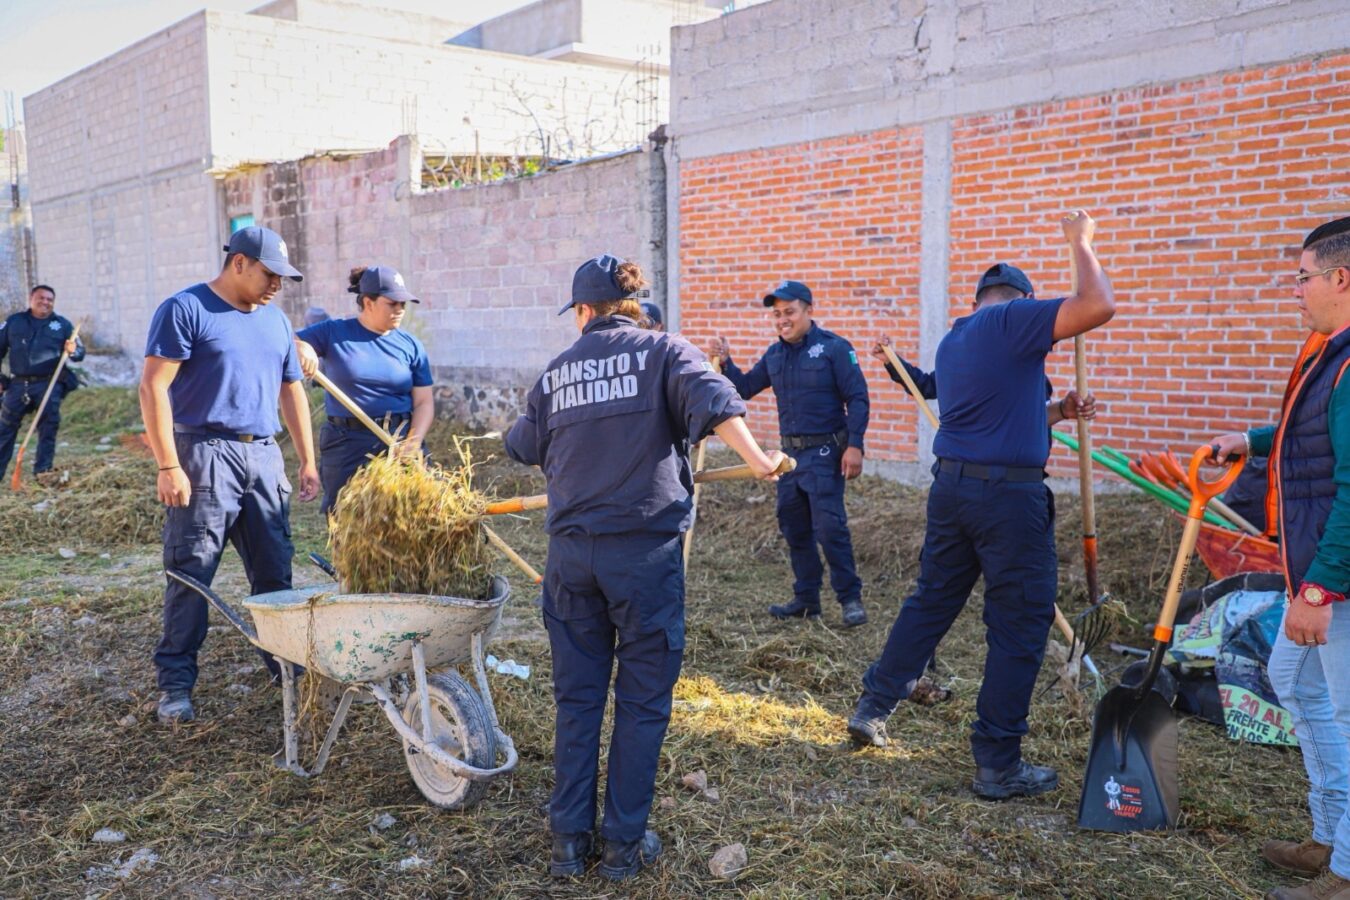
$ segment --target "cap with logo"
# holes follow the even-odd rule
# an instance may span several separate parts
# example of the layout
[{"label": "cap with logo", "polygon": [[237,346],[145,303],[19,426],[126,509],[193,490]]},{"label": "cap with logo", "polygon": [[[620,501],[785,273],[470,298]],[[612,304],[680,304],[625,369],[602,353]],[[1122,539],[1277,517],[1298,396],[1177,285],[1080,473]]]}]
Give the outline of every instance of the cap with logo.
[{"label": "cap with logo", "polygon": [[402,275],[392,267],[384,266],[374,266],[366,268],[360,277],[357,285],[348,288],[348,292],[362,295],[382,296],[394,301],[420,303],[420,299],[413,295],[407,288]]},{"label": "cap with logo", "polygon": [[766,294],[763,298],[763,306],[770,307],[778,300],[799,300],[808,305],[813,305],[812,293],[809,288],[803,283],[797,281],[785,280],[778,285],[774,290]]},{"label": "cap with logo", "polygon": [[985,271],[978,281],[976,295],[986,288],[999,285],[1008,285],[1029,296],[1033,295],[1034,291],[1031,281],[1021,269],[1010,264],[1002,263],[997,263]]},{"label": "cap with logo", "polygon": [[661,309],[656,303],[648,301],[643,301],[640,305],[643,312],[654,324],[658,325],[663,324],[663,317]]},{"label": "cap with logo", "polygon": [[558,316],[579,304],[593,304],[632,298],[647,297],[651,292],[644,290],[629,292],[624,290],[618,285],[617,272],[623,261],[610,254],[604,254],[583,263],[574,274],[570,299],[560,308]]},{"label": "cap with logo", "polygon": [[286,244],[279,234],[265,227],[259,226],[249,226],[235,231],[224,249],[229,254],[241,254],[262,263],[272,273],[299,282],[303,280],[303,275],[290,264]]}]

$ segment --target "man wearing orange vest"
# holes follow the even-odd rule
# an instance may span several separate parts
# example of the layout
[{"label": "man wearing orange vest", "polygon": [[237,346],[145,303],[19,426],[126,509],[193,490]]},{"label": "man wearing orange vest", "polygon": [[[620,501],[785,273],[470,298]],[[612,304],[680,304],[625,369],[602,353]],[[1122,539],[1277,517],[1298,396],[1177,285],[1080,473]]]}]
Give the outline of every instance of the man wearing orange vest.
[{"label": "man wearing orange vest", "polygon": [[1350,380],[1342,377],[1350,362],[1350,216],[1317,227],[1305,240],[1293,286],[1305,324],[1312,332],[1300,354],[1286,390],[1279,424],[1215,438],[1219,459],[1236,454],[1269,455],[1271,521],[1278,524],[1289,604],[1268,664],[1268,674],[1279,699],[1292,714],[1310,781],[1311,839],[1301,842],[1267,841],[1261,854],[1276,867],[1318,877],[1306,884],[1274,890],[1266,896],[1278,900],[1350,900],[1350,818],[1347,814],[1347,792],[1350,788],[1350,607],[1343,603],[1350,588]]}]

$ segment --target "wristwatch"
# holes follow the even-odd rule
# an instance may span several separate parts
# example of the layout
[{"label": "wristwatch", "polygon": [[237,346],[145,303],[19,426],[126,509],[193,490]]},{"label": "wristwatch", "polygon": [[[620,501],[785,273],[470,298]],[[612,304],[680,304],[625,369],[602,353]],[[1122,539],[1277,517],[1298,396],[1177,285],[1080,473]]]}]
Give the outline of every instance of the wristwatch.
[{"label": "wristwatch", "polygon": [[1331,592],[1318,585],[1305,582],[1301,587],[1298,596],[1303,602],[1312,607],[1321,607],[1345,599],[1345,595]]}]

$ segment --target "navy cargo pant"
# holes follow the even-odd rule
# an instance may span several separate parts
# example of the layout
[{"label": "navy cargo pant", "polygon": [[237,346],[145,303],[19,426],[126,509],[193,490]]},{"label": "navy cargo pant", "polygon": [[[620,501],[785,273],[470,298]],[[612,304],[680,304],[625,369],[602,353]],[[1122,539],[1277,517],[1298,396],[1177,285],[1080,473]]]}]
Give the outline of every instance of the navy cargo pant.
[{"label": "navy cargo pant", "polygon": [[[209,586],[219,566],[227,538],[240,555],[253,595],[291,588],[293,548],[289,522],[290,484],[285,474],[283,456],[272,437],[246,442],[222,437],[176,433],[175,438],[179,461],[193,488],[189,506],[168,509],[164,532],[164,567],[177,569]],[[197,655],[207,633],[207,602],[195,592],[169,579],[164,595],[163,634],[154,654],[160,690],[192,690],[198,675]],[[263,654],[269,670],[276,674],[276,661]]]},{"label": "navy cargo pant", "polygon": [[840,604],[860,600],[862,584],[857,573],[844,503],[845,481],[840,469],[842,451],[833,443],[790,453],[798,464],[793,472],[781,477],[777,486],[777,514],[780,530],[787,543],[795,579],[794,594],[800,602],[819,607],[824,572],[817,546],[823,551],[829,566],[830,583]]},{"label": "navy cargo pant", "polygon": [[[46,377],[35,380],[15,378],[0,399],[0,476],[7,470],[21,426],[22,418],[36,410],[49,383]],[[60,423],[60,406],[66,391],[64,385],[59,382],[51,388],[53,390],[37,426],[38,441],[32,471],[39,473],[50,470],[53,465],[58,431]]]},{"label": "navy cargo pant", "polygon": [[1041,480],[1016,482],[1003,480],[1001,467],[991,467],[987,481],[935,468],[935,478],[927,501],[927,526],[916,591],[904,601],[881,655],[862,678],[865,691],[860,708],[869,715],[888,715],[909,693],[961,609],[980,575],[985,576],[984,613],[988,649],[971,740],[973,754],[979,766],[1002,769],[1018,762],[1031,698],[1054,614],[1057,579],[1053,495]]},{"label": "navy cargo pant", "polygon": [[671,714],[673,688],[679,676],[684,649],[684,580],[680,535],[631,533],[627,534],[553,536],[550,541],[543,588],[544,621],[550,638],[556,710],[555,751],[555,784],[550,805],[550,824],[554,834],[573,834],[593,830],[596,816],[601,730],[615,659],[613,731],[610,746],[602,836],[609,841],[628,842],[640,839],[646,831],[661,748]]},{"label": "navy cargo pant", "polygon": [[322,512],[327,515],[334,506],[339,491],[359,468],[373,456],[383,453],[387,448],[384,441],[364,426],[348,427],[325,422],[320,431],[319,444],[320,458],[319,462],[320,478],[323,490]]}]

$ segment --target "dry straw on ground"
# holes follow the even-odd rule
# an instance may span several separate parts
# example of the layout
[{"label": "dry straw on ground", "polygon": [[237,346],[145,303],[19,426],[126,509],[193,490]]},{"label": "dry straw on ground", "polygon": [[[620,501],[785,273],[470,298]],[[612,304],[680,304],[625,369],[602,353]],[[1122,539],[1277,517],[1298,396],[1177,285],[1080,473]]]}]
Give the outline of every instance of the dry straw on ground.
[{"label": "dry straw on ground", "polygon": [[477,598],[484,596],[489,582],[488,554],[480,526],[486,500],[472,485],[472,464],[467,449],[460,448],[461,466],[449,470],[404,459],[377,457],[357,472],[340,493],[330,520],[330,544],[334,566],[342,577],[345,591],[356,593],[412,593]]}]

